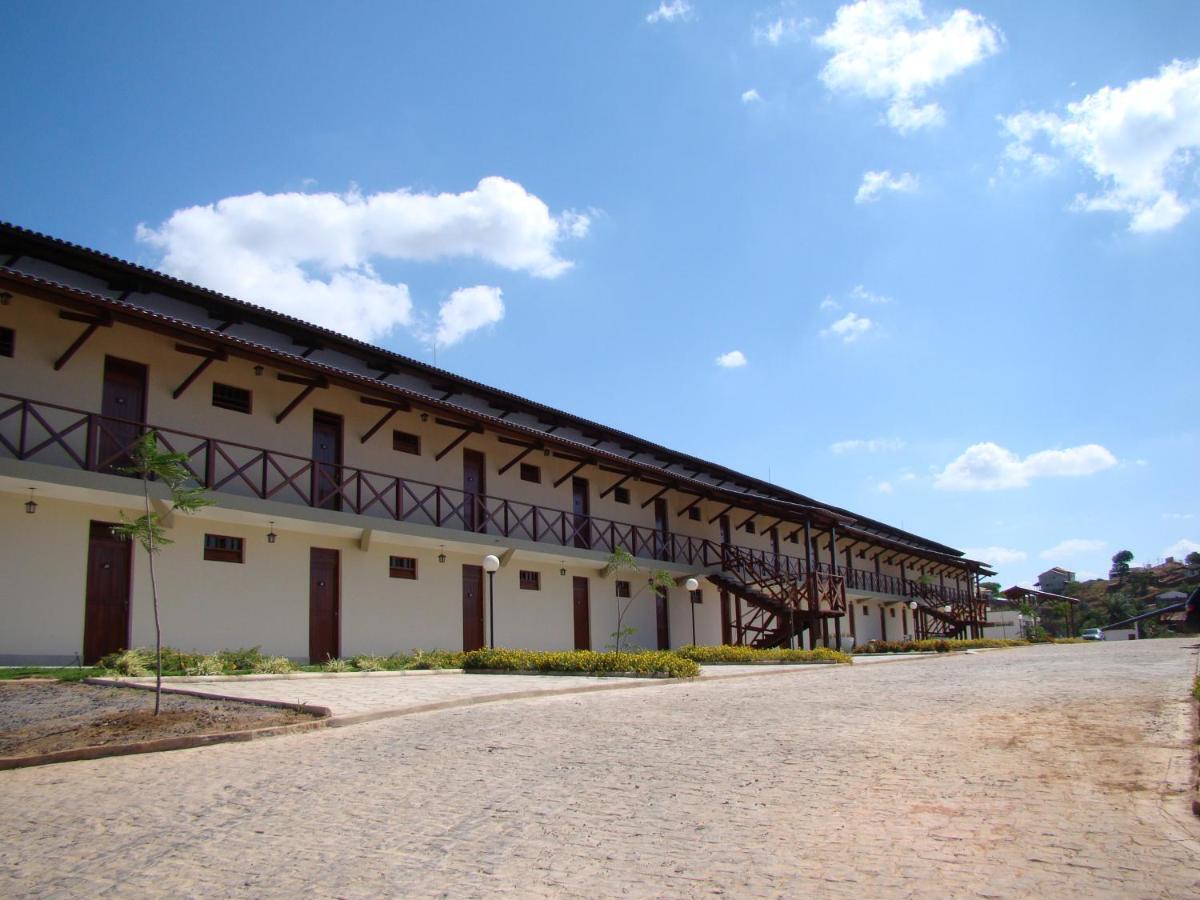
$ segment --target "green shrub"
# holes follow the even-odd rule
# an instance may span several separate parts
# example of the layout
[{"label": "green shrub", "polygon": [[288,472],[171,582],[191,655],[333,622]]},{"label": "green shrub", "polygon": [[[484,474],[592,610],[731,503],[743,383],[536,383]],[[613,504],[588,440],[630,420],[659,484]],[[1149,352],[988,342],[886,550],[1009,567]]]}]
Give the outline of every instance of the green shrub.
[{"label": "green shrub", "polygon": [[[186,673],[191,669],[197,666],[204,657],[201,653],[193,651],[183,651],[170,647],[162,647],[162,661],[164,673],[170,672],[175,673]],[[152,667],[154,655],[152,649],[145,650],[150,656]]]},{"label": "green shrub", "polygon": [[224,675],[227,670],[224,662],[218,653],[199,657],[192,665],[187,666],[184,670],[188,675],[199,676],[213,676]]},{"label": "green shrub", "polygon": [[1066,644],[1089,643],[1081,637],[1063,637],[1061,638],[1053,638],[1051,643],[1058,644]]},{"label": "green shrub", "polygon": [[725,645],[715,646],[694,646],[688,645],[672,651],[677,655],[701,664],[726,663],[750,663],[768,661],[776,661],[792,663],[852,663],[852,658],[849,654],[828,648],[816,648],[811,650],[782,648],[763,649],[744,646]]},{"label": "green shrub", "polygon": [[971,649],[986,649],[1025,646],[1030,643],[1026,640],[978,638],[980,639],[931,639],[911,641],[873,641],[855,648],[854,654],[922,652],[934,652],[941,653]]},{"label": "green shrub", "polygon": [[408,664],[405,668],[416,669],[432,669],[463,668],[464,653],[454,651],[436,650],[424,651],[419,649],[414,650]]},{"label": "green shrub", "polygon": [[345,660],[338,658],[329,658],[323,663],[321,667],[323,671],[333,673],[338,673],[350,671],[350,664]]},{"label": "green shrub", "polygon": [[359,655],[352,658],[351,662],[356,670],[366,672],[371,672],[384,670],[387,662],[383,657],[367,655]]},{"label": "green shrub", "polygon": [[250,648],[224,649],[217,654],[227,670],[258,672],[260,666],[267,657],[263,655],[259,646]]},{"label": "green shrub", "polygon": [[295,671],[295,666],[290,659],[284,656],[264,656],[259,653],[258,658],[251,671],[255,674],[286,674]]},{"label": "green shrub", "polygon": [[99,661],[98,667],[111,674],[129,677],[144,677],[151,674],[151,668],[155,663],[155,657],[152,651],[140,649],[133,649],[108,654]]},{"label": "green shrub", "polygon": [[499,649],[494,650],[482,649],[465,654],[462,667],[469,670],[529,671],[596,675],[613,674],[630,674],[646,676],[693,677],[699,675],[698,663],[667,651],[624,652],[568,651],[538,651]]}]

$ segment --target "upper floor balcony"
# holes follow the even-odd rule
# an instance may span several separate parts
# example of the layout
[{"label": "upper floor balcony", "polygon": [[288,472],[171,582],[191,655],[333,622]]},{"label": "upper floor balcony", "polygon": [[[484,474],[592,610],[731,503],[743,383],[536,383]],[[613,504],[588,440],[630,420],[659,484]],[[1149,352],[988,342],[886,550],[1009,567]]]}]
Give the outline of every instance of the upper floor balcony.
[{"label": "upper floor balcony", "polygon": [[[503,537],[563,548],[610,553],[620,547],[640,558],[662,561],[681,568],[724,569],[732,551],[742,564],[752,559],[755,569],[799,581],[813,573],[843,578],[847,589],[910,597],[917,583],[893,576],[824,563],[809,564],[805,559],[629,523],[315,459],[237,442],[0,393],[0,456],[93,472],[121,475],[130,462],[130,451],[146,429],[154,429],[161,447],[184,455],[197,484],[210,491],[457,531]],[[924,597],[931,593],[948,604],[970,600],[969,592],[956,588],[921,585]]]}]

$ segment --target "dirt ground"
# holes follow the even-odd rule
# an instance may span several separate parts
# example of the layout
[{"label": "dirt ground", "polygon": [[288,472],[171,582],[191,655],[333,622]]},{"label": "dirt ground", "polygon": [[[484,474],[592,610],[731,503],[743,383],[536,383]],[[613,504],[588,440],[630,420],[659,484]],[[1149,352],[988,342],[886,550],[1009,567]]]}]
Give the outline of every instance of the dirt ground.
[{"label": "dirt ground", "polygon": [[164,694],[160,716],[153,716],[154,694],[147,691],[48,681],[0,681],[0,756],[22,756],[83,747],[138,742],[163,738],[228,732],[307,721],[308,716],[291,710],[176,695]]}]

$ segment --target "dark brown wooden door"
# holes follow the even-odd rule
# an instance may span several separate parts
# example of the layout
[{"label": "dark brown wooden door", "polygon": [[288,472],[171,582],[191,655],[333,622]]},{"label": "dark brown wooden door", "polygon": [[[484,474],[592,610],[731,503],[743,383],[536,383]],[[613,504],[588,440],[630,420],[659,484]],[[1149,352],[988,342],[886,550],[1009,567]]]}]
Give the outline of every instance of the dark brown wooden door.
[{"label": "dark brown wooden door", "polygon": [[486,514],[485,509],[486,485],[485,454],[472,450],[463,450],[463,481],[464,503],[463,508],[464,528],[469,531],[486,532]]},{"label": "dark brown wooden door", "polygon": [[482,566],[470,565],[462,565],[463,651],[481,649],[485,643],[484,596],[484,587],[483,583],[484,573]]},{"label": "dark brown wooden door", "polygon": [[728,545],[732,543],[731,538],[731,530],[730,519],[728,515],[722,515],[719,520],[720,534],[720,540],[723,545]]},{"label": "dark brown wooden door", "polygon": [[720,599],[722,630],[722,644],[729,645],[733,643],[733,613],[730,601],[730,595],[725,591],[720,591],[719,595]]},{"label": "dark brown wooden door", "polygon": [[337,510],[342,508],[341,482],[342,478],[342,416],[321,411],[313,411],[312,453],[313,465],[313,505],[319,508]]},{"label": "dark brown wooden door", "polygon": [[591,541],[589,484],[586,479],[575,477],[572,481],[573,496],[574,530],[574,544],[575,548],[590,549]]},{"label": "dark brown wooden door", "polygon": [[660,560],[670,560],[670,543],[668,511],[667,499],[659,498],[654,501],[656,540],[656,558]]},{"label": "dark brown wooden door", "polygon": [[590,617],[589,584],[588,578],[574,575],[573,581],[574,639],[575,650],[591,650],[590,631]]},{"label": "dark brown wooden door", "polygon": [[112,534],[113,523],[94,522],[90,523],[86,582],[83,657],[84,664],[92,665],[104,655],[129,648],[132,542],[119,539]]},{"label": "dark brown wooden door", "polygon": [[666,590],[660,588],[656,593],[657,644],[659,650],[670,650],[669,612],[669,596]]},{"label": "dark brown wooden door", "polygon": [[310,547],[310,590],[309,653],[310,663],[317,664],[340,656],[340,555],[338,550]]},{"label": "dark brown wooden door", "polygon": [[145,422],[147,371],[145,365],[106,355],[104,369],[101,409],[102,416],[97,425],[96,468],[100,471],[115,471],[131,465],[130,449],[142,434],[141,424]]}]

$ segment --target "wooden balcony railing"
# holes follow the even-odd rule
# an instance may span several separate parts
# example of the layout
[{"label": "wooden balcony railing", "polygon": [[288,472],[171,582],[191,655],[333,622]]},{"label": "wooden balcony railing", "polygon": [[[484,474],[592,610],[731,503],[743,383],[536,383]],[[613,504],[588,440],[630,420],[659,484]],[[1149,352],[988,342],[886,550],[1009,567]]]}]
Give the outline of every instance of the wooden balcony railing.
[{"label": "wooden balcony railing", "polygon": [[821,564],[812,567],[803,559],[559,509],[482,494],[357,467],[316,462],[310,458],[183,431],[0,393],[0,455],[89,471],[120,474],[136,441],[149,428],[156,432],[160,446],[185,455],[196,484],[210,490],[368,516],[610,553],[620,547],[636,556],[699,568],[739,566],[760,581],[803,582],[807,575],[843,576],[818,579],[817,592],[829,591],[828,585],[844,582],[849,587],[907,596],[906,583],[894,577]]}]

